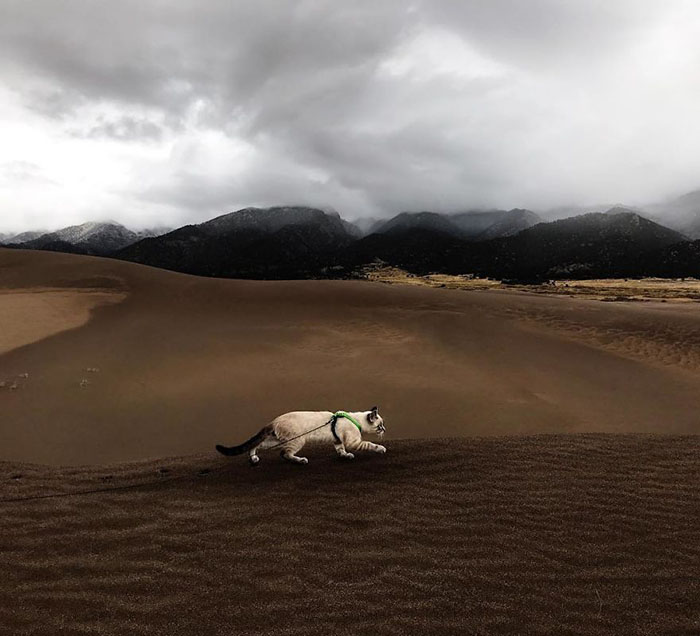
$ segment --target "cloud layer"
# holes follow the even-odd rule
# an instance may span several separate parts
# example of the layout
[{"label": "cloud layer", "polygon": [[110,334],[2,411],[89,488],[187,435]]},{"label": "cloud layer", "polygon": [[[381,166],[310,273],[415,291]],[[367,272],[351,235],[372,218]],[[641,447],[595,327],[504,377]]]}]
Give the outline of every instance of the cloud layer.
[{"label": "cloud layer", "polygon": [[418,209],[455,210],[483,207],[544,207],[612,201],[643,203],[700,187],[700,128],[695,124],[700,107],[700,6],[692,0],[589,0],[394,1],[260,0],[123,0],[119,2],[76,0],[4,0],[0,5],[0,132],[0,231],[59,225],[110,217],[136,227],[197,221],[243,206],[291,203],[333,206],[349,218]]}]

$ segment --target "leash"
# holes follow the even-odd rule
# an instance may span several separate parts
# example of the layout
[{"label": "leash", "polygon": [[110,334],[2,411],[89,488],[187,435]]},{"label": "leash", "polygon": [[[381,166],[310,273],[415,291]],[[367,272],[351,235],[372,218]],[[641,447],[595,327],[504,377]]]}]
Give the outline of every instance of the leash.
[{"label": "leash", "polygon": [[[182,480],[191,477],[191,475],[180,475],[178,476],[166,477],[136,484],[82,490],[65,493],[59,493],[19,497],[1,498],[0,504],[63,498],[109,492],[124,491],[155,485],[160,485]],[[360,425],[354,418],[344,411],[336,411],[330,420],[323,424],[289,439],[284,440],[265,450],[271,450],[316,431],[330,424],[333,435],[337,442],[341,442],[336,432],[336,426],[338,419],[344,418],[350,421],[361,431]],[[232,465],[228,464],[219,468],[211,469],[198,473],[199,477],[214,473],[224,472],[232,469]]]},{"label": "leash", "polygon": [[344,418],[350,420],[362,433],[362,428],[355,418],[344,411],[336,411],[329,420],[323,424],[291,438],[283,440],[273,446],[267,448],[264,450],[271,450],[307,435],[331,424],[331,429],[333,436],[339,444],[341,441],[336,432],[337,420]]},{"label": "leash", "polygon": [[271,450],[278,447],[288,443],[322,428],[330,424],[333,420],[333,417],[328,422],[309,430],[294,437],[287,439],[281,441],[273,446],[269,447],[263,450]]}]

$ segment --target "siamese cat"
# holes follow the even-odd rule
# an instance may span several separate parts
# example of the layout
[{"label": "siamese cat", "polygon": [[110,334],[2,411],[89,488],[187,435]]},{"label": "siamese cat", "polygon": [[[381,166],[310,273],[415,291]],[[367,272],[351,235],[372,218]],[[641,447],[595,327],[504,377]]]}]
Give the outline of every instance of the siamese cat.
[{"label": "siamese cat", "polygon": [[290,412],[279,416],[248,440],[238,446],[228,447],[217,445],[215,450],[227,456],[238,455],[248,452],[251,465],[257,465],[260,460],[257,451],[278,446],[282,448],[281,455],[286,460],[301,464],[307,464],[309,459],[296,455],[306,443],[331,442],[340,457],[350,460],[354,458],[352,451],[371,451],[382,454],[386,452],[386,447],[362,440],[362,433],[376,434],[381,438],[385,431],[384,422],[375,405],[370,411],[354,412],[339,411],[335,413],[324,411],[317,412],[305,411]]}]

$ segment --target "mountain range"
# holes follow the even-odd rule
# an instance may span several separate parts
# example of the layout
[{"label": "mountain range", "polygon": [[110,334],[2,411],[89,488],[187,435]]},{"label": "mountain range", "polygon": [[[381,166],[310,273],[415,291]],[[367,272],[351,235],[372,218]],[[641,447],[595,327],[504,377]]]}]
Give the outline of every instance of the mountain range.
[{"label": "mountain range", "polygon": [[652,219],[684,234],[692,239],[700,239],[700,189],[665,202],[642,208],[642,212]]},{"label": "mountain range", "polygon": [[447,215],[426,211],[415,213],[403,212],[388,220],[380,221],[375,221],[370,225],[365,224],[364,235],[376,233],[382,234],[395,233],[410,229],[418,229],[432,231],[438,231],[469,240],[485,240],[513,235],[544,220],[535,213],[524,209],[507,210],[469,211]]},{"label": "mountain range", "polygon": [[[431,272],[477,275],[509,280],[533,280],[654,275],[678,277],[700,275],[700,240],[692,242],[693,232],[686,233],[661,224],[636,210],[616,205],[605,212],[587,213],[546,223],[532,211],[522,209],[463,212],[449,215],[426,211],[401,213],[388,220],[365,222],[363,227],[344,220],[336,212],[300,206],[282,206],[269,208],[244,208],[198,224],[184,226],[171,231],[155,230],[137,233],[117,223],[87,223],[47,233],[27,233],[10,238],[7,246],[101,255],[197,275],[265,279],[302,278],[345,278],[355,276],[363,266],[378,260],[420,274]],[[694,199],[691,195],[674,218],[677,227],[692,228]]]},{"label": "mountain range", "polygon": [[32,231],[14,235],[8,235],[0,236],[0,244],[27,249],[38,249],[105,256],[145,238],[169,232],[167,228],[152,229],[135,232],[116,222],[87,222],[80,225],[71,226],[52,232]]},{"label": "mountain range", "polygon": [[265,209],[247,208],[195,225],[188,225],[158,237],[147,238],[112,254],[117,258],[197,275],[252,278],[297,278],[316,277],[338,252],[356,240],[356,231],[349,229],[338,214],[307,207],[274,207]]}]

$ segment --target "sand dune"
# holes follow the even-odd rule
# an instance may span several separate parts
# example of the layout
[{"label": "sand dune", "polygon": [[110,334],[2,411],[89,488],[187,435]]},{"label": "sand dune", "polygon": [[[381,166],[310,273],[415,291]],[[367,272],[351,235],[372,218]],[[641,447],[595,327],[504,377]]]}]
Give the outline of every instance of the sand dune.
[{"label": "sand dune", "polygon": [[123,293],[71,289],[67,290],[38,289],[27,292],[11,290],[0,291],[0,324],[3,328],[0,332],[0,355],[14,349],[37,341],[57,333],[84,325],[89,320],[92,310],[101,305],[121,301],[124,297]]},{"label": "sand dune", "polygon": [[700,632],[698,583],[700,555],[699,437],[579,435],[391,442],[386,457],[365,455],[345,464],[326,450],[312,452],[309,466],[292,466],[266,454],[259,468],[250,469],[241,458],[236,461],[210,455],[83,469],[60,469],[4,463],[0,467],[1,497],[65,492],[171,479],[160,485],[80,496],[1,504],[0,626],[12,635],[99,634],[187,635],[274,634],[692,634]]},{"label": "sand dune", "polygon": [[[373,634],[688,634],[700,632],[698,590],[700,487],[698,426],[700,339],[695,305],[620,304],[496,291],[463,291],[339,281],[255,282],[196,278],[105,259],[0,249],[0,313],[6,350],[0,357],[0,441],[4,461],[0,463],[0,634]],[[293,467],[267,452],[259,469],[212,453],[214,442],[238,442],[278,413],[292,409],[364,408],[379,403],[390,433],[387,456],[365,455],[343,464],[329,448],[309,449],[310,465]],[[47,285],[67,303],[82,302],[79,324],[68,324],[52,307]],[[33,337],[23,336],[27,294],[43,303]],[[85,302],[90,294],[121,302]]]},{"label": "sand dune", "polygon": [[209,451],[214,442],[233,443],[246,437],[279,413],[295,409],[363,409],[378,402],[393,438],[580,432],[698,433],[700,336],[696,305],[622,304],[494,291],[470,292],[343,281],[260,282],[197,278],[112,260],[61,254],[0,250],[0,289],[22,293],[49,285],[76,294],[91,290],[126,292],[121,303],[93,307],[90,322],[0,355],[0,379],[19,383],[16,391],[0,389],[0,439],[4,459],[56,464],[88,464]]}]

